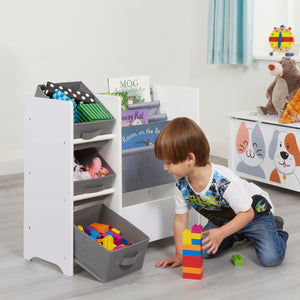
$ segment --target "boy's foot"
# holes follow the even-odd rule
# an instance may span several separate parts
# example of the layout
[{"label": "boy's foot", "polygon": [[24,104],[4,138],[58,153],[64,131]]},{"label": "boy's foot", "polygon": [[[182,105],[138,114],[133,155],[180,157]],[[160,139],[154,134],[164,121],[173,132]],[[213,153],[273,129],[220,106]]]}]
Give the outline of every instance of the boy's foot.
[{"label": "boy's foot", "polygon": [[274,219],[275,217],[276,228],[280,230],[283,230],[284,221],[282,217],[280,216],[275,216]]}]

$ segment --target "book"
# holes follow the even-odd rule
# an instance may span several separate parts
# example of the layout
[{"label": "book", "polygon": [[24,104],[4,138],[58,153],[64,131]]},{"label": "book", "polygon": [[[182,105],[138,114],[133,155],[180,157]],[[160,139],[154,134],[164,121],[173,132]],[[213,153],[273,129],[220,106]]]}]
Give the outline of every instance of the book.
[{"label": "book", "polygon": [[140,76],[121,77],[115,78],[107,78],[109,93],[127,92],[127,98],[128,104],[132,104],[146,102],[150,102],[151,100],[150,89],[149,76],[145,75]]},{"label": "book", "polygon": [[122,150],[127,149],[140,147],[145,146],[154,145],[155,142],[157,137],[160,132],[168,122],[169,121],[165,121],[161,122],[153,123],[138,125],[140,126],[134,126],[122,127]]},{"label": "book", "polygon": [[134,110],[130,110],[122,111],[121,117],[122,121],[122,127],[127,126],[132,126],[136,125],[147,124],[148,122],[148,110],[146,109],[136,109]]},{"label": "book", "polygon": [[122,111],[124,111],[128,110],[127,93],[128,92],[116,92],[114,93],[106,93],[103,95],[109,95],[116,96],[120,97],[121,101],[121,107]]}]

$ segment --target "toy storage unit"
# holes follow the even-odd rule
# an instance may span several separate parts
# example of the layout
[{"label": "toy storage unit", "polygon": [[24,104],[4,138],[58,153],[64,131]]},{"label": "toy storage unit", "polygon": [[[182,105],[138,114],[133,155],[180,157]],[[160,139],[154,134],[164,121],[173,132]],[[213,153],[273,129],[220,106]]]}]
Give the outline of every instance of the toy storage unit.
[{"label": "toy storage unit", "polygon": [[[154,159],[153,147],[128,153],[133,162],[136,155],[146,155],[153,164],[151,169],[145,170],[147,176],[142,180],[136,178],[136,183],[131,180],[123,182],[124,192],[122,192],[122,157],[121,134],[121,101],[119,97],[106,95],[96,95],[100,101],[115,118],[108,131],[99,134],[97,127],[87,134],[84,128],[82,137],[74,137],[73,108],[70,102],[34,97],[27,98],[25,108],[24,183],[24,258],[30,260],[37,257],[58,265],[64,274],[73,276],[74,259],[100,280],[109,280],[141,267],[145,248],[149,238],[153,241],[173,235],[173,220],[175,212],[174,193],[174,182],[162,168],[162,163]],[[83,214],[97,211],[103,205],[118,214],[119,218],[126,221],[119,230],[128,232],[128,241],[132,238],[135,243],[130,247],[117,250],[115,254],[108,254],[103,249],[99,250],[100,245],[89,243],[87,247],[98,247],[96,256],[109,258],[109,266],[99,265],[94,270],[92,261],[83,259],[81,246],[85,238],[74,227]],[[199,124],[199,98],[198,89],[182,87],[164,86],[154,86],[155,99],[160,101],[160,115],[167,114],[169,120],[181,116],[191,117]],[[111,177],[95,184],[73,183],[73,156],[87,149],[97,151],[113,171]],[[200,217],[191,211],[189,227],[198,222]],[[122,264],[121,269],[116,269],[109,274],[113,260]],[[138,159],[139,169],[143,168],[143,159]],[[133,236],[128,231],[129,226],[132,230]]]},{"label": "toy storage unit", "polygon": [[228,116],[230,120],[229,166],[241,176],[245,178],[270,184],[299,192],[300,188],[300,123],[282,124],[278,122],[278,116],[274,115],[261,115],[255,112],[242,112],[230,113]]},{"label": "toy storage unit", "polygon": [[[101,125],[95,128],[85,127],[80,129],[80,135],[88,138],[74,138],[75,127],[73,123],[73,107],[71,102],[61,101],[37,97],[30,97],[26,99],[25,110],[24,183],[24,258],[29,260],[35,257],[43,259],[60,267],[63,273],[69,276],[73,275],[74,255],[74,245],[76,250],[79,246],[74,244],[74,210],[86,209],[90,207],[96,207],[104,204],[110,209],[121,215],[121,202],[122,197],[121,184],[121,137],[120,98],[104,95],[99,98],[101,102],[115,118],[108,127],[106,122],[102,123],[106,130],[101,131]],[[109,165],[109,169],[113,172],[107,177],[80,181],[73,181],[73,161],[74,153],[88,149],[97,152]],[[134,252],[131,256],[135,255],[134,245],[129,247]],[[118,255],[122,256],[122,248]]]}]

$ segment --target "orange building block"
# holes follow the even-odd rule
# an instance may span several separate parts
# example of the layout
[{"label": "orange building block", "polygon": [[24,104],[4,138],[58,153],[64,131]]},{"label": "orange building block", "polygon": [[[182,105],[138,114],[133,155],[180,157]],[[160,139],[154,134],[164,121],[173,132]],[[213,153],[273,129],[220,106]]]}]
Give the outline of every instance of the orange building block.
[{"label": "orange building block", "polygon": [[108,231],[109,231],[109,225],[98,223],[92,223],[90,226],[95,230],[98,232],[103,234],[104,233]]}]

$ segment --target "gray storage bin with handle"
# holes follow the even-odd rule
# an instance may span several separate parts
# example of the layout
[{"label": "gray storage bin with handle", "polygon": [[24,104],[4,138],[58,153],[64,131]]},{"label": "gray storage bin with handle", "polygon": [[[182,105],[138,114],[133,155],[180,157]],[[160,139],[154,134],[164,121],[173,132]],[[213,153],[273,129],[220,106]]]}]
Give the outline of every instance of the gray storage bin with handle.
[{"label": "gray storage bin with handle", "polygon": [[85,149],[77,150],[73,153],[75,158],[81,165],[86,166],[92,163],[93,158],[97,157],[101,158],[102,166],[108,169],[109,175],[102,177],[74,181],[74,195],[77,195],[87,193],[92,193],[101,191],[112,187],[113,180],[115,179],[116,175],[115,173],[109,165],[103,158],[100,153],[96,148],[87,148]]},{"label": "gray storage bin with handle", "polygon": [[[142,268],[147,247],[149,241],[149,237],[125,219],[120,216],[105,205],[101,204],[99,205],[83,209],[74,212],[74,250],[75,262],[92,275],[98,280],[104,282],[120,277]],[[121,234],[127,241],[133,244],[117,250],[109,251],[85,233],[78,229],[77,225],[87,226],[94,222],[98,222],[104,224],[110,225],[121,231]]]},{"label": "gray storage bin with handle", "polygon": [[[112,132],[112,129],[115,122],[114,117],[110,120],[104,120],[92,122],[78,123],[74,123],[74,138],[90,139],[99,135],[108,134]],[[113,117],[110,112],[106,109],[100,101],[87,87],[84,83],[80,81],[70,82],[56,83],[59,85],[69,88],[82,91],[88,93],[93,96],[95,103],[101,104],[109,114]],[[38,85],[35,93],[35,97],[49,98],[44,92],[45,85]]]}]

